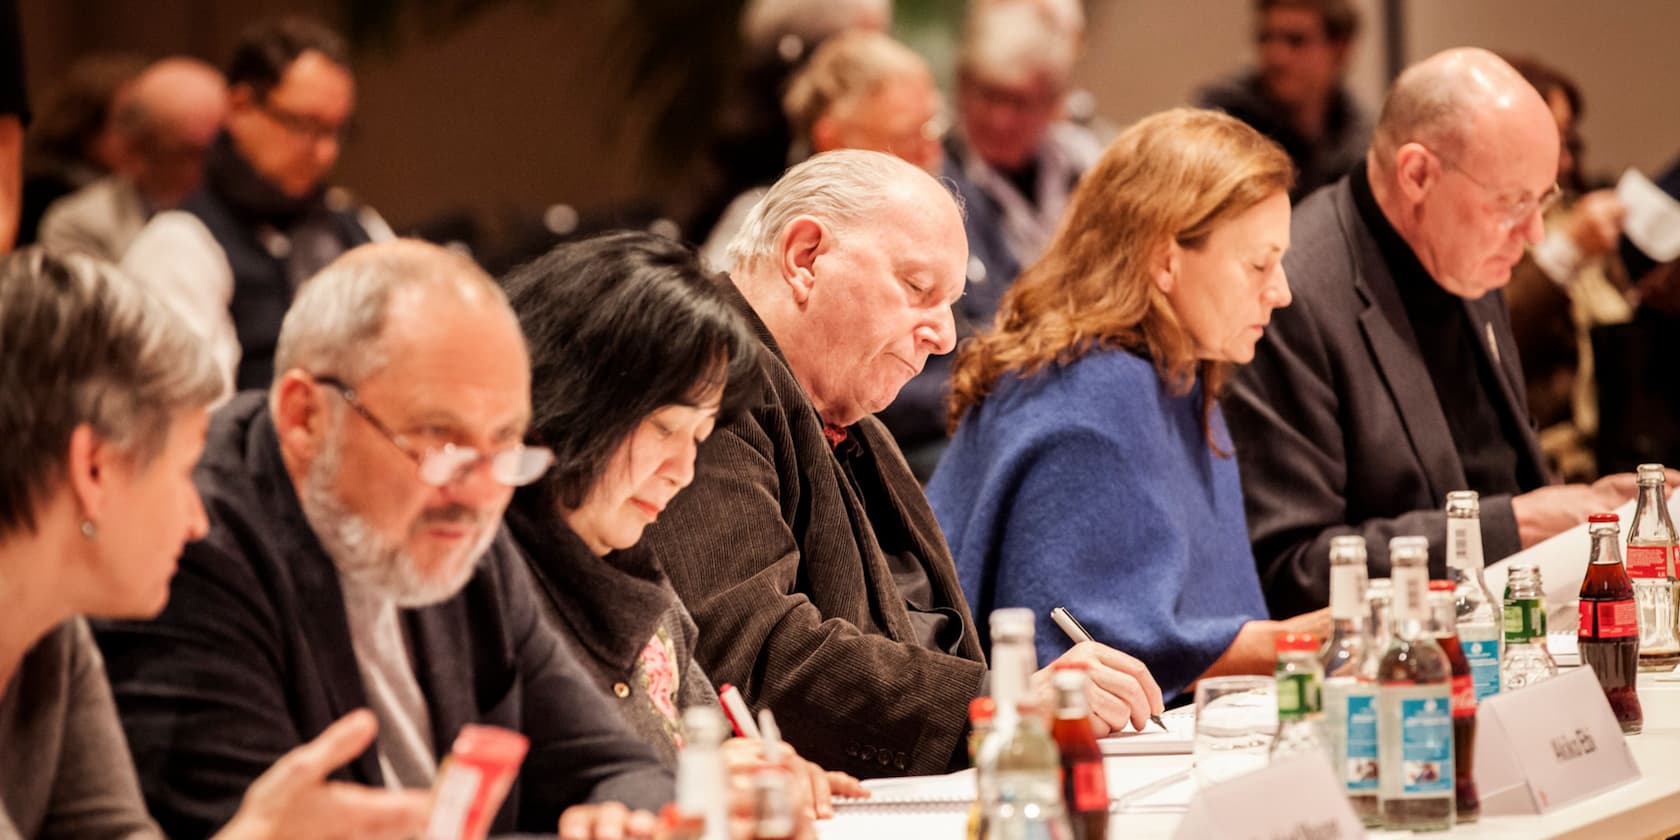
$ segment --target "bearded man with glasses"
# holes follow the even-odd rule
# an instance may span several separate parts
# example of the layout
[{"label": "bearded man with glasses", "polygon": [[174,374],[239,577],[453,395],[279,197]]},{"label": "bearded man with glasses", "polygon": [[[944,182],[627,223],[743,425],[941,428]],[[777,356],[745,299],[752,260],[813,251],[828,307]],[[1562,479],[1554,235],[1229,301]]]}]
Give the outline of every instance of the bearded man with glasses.
[{"label": "bearded man with glasses", "polygon": [[1514,69],[1485,49],[1459,49],[1436,54],[1400,74],[1386,100],[1366,160],[1345,178],[1302,201],[1292,220],[1292,247],[1283,264],[1292,286],[1294,306],[1277,312],[1251,363],[1236,374],[1225,407],[1240,463],[1250,537],[1272,615],[1294,615],[1328,603],[1328,542],[1349,532],[1366,537],[1372,577],[1388,575],[1388,537],[1411,533],[1429,537],[1432,577],[1445,577],[1445,495],[1454,490],[1477,490],[1485,560],[1492,563],[1630,499],[1636,486],[1632,475],[1611,476],[1593,485],[1551,485],[1529,415],[1521,367],[1502,290],[1526,247],[1541,240],[1543,211],[1557,198],[1558,131],[1545,101]]},{"label": "bearded man with glasses", "polygon": [[613,708],[541,615],[521,557],[500,524],[515,488],[539,479],[553,461],[549,450],[525,442],[530,411],[530,367],[520,328],[499,287],[467,258],[418,241],[366,245],[340,258],[304,286],[281,328],[276,359],[280,372],[267,392],[242,393],[216,413],[195,479],[209,518],[209,536],[185,548],[168,607],[155,621],[108,623],[96,629],[151,811],[172,837],[205,837],[233,814],[241,793],[269,763],[352,709],[368,705],[380,719],[377,746],[346,767],[345,778],[373,786],[428,789],[463,724],[491,724],[524,733],[532,742],[521,776],[495,820],[492,832],[554,832],[562,811],[579,806],[567,820],[620,828],[626,808],[656,810],[673,796],[673,779]]},{"label": "bearded man with glasses", "polygon": [[329,189],[328,178],[350,135],[357,91],[347,48],[338,34],[307,18],[284,18],[258,23],[243,34],[225,69],[228,84],[226,124],[205,155],[203,184],[174,211],[155,215],[121,257],[123,267],[157,295],[168,301],[210,344],[237,389],[266,388],[274,374],[275,345],[281,322],[299,284],[350,248],[394,235],[374,210],[354,204],[343,189]]}]

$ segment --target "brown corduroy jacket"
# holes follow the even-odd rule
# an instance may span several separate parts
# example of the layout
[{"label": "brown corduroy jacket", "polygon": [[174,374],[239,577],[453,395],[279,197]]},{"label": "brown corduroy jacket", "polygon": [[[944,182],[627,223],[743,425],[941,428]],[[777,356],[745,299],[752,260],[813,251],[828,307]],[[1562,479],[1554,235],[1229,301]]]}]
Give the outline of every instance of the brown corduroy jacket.
[{"label": "brown corduroy jacket", "polygon": [[987,666],[947,545],[920,487],[883,425],[870,416],[848,428],[849,436],[876,464],[890,498],[922,560],[937,603],[955,610],[963,625],[956,656],[919,646],[909,615],[858,494],[824,436],[822,423],[769,332],[726,278],[726,290],[756,329],[766,348],[750,407],[718,428],[700,449],[694,484],[681,493],[645,536],[700,628],[697,656],[715,684],[734,683],[754,709],[772,708],[786,737],[808,760],[862,777],[940,773],[966,764],[964,741],[968,703],[982,688]]}]

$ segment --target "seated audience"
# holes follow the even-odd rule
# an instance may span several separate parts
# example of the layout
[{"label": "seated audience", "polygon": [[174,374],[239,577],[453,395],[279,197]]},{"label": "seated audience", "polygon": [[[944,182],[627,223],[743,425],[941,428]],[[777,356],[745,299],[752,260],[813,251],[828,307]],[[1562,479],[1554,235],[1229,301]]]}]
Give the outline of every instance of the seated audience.
[{"label": "seated audience", "polygon": [[[961,197],[969,252],[965,289],[953,308],[959,341],[990,322],[999,301],[1020,270],[1039,256],[1054,232],[1079,176],[1095,161],[1101,149],[1091,132],[1063,120],[1062,111],[1081,44],[1082,28],[1075,28],[1064,3],[995,0],[971,8],[959,54],[957,134],[949,140],[949,159],[944,171]],[[936,355],[880,416],[905,454],[918,479],[927,480],[947,442],[946,417],[951,359]]]},{"label": "seated audience", "polygon": [[[508,527],[540,586],[546,613],[632,728],[674,769],[682,743],[681,712],[692,705],[719,707],[717,692],[694,656],[698,630],[656,560],[640,543],[642,532],[693,479],[696,452],[721,417],[733,417],[744,401],[762,349],[752,332],[685,245],[647,233],[620,233],[564,245],[511,273],[503,282],[532,349],[532,436],[555,451],[556,466],[539,481],[516,492],[507,516]],[[794,761],[819,816],[831,816],[831,782],[844,795],[864,794],[854,779]],[[734,774],[749,777],[760,765],[761,742],[736,739],[725,750]],[[798,729],[798,720],[782,720],[783,729]]]},{"label": "seated audience", "polygon": [[209,341],[236,389],[266,388],[274,378],[274,355],[280,324],[299,285],[345,251],[370,241],[391,237],[390,228],[370,209],[352,205],[341,190],[328,190],[327,179],[340,154],[354,108],[356,91],[347,49],[337,34],[306,18],[285,18],[257,23],[242,35],[225,69],[229,89],[225,128],[207,151],[202,187],[176,211],[161,213],[149,222],[124,255],[122,266],[176,309]]},{"label": "seated audience", "polygon": [[147,65],[142,57],[124,53],[96,53],[77,58],[49,89],[34,110],[24,142],[21,199],[16,244],[20,246],[35,244],[41,220],[51,204],[115,170],[122,160],[122,146],[115,130],[113,116],[126,95],[130,83]]},{"label": "seated audience", "polygon": [[[82,616],[145,619],[164,606],[181,545],[204,536],[208,522],[190,474],[204,444],[208,405],[221,393],[222,380],[210,357],[183,323],[104,262],[28,248],[0,262],[0,377],[8,384],[0,398],[0,433],[13,449],[0,465],[0,684],[0,836],[11,838],[164,838],[147,811],[113,703],[102,659]],[[374,741],[376,720],[359,709],[308,733],[314,738],[254,768],[246,785],[230,791],[225,838],[407,838],[422,829],[427,802],[415,792],[371,790],[327,780]],[[241,733],[223,730],[220,737],[237,744]]]},{"label": "seated audience", "polygon": [[[643,537],[699,626],[698,659],[712,679],[738,685],[749,703],[791,723],[787,737],[809,760],[859,776],[939,773],[967,765],[967,704],[986,689],[987,671],[980,641],[938,524],[897,448],[872,413],[888,403],[931,354],[949,352],[955,340],[950,305],[962,290],[966,251],[957,203],[934,177],[901,159],[875,152],[846,150],[820,154],[790,170],[756,207],[730,249],[735,268],[720,288],[765,345],[756,372],[742,391],[747,410],[722,421],[698,453],[693,488],[675,497]],[[1090,643],[1062,658],[1091,665],[1096,728],[1103,734],[1161,709],[1158,687],[1137,659]],[[1048,691],[1048,668],[1034,678],[1034,687]]]},{"label": "seated audience", "polygon": [[[785,156],[795,162],[817,153],[838,149],[865,149],[894,154],[933,173],[941,170],[942,101],[927,63],[918,54],[886,35],[865,30],[834,36],[817,49],[805,66],[791,78],[781,104],[795,139]],[[741,194],[729,205],[701,248],[702,261],[714,271],[728,270],[727,248],[753,207],[769,189],[760,185]]]},{"label": "seated audience", "polygon": [[1280,144],[1293,160],[1297,175],[1290,197],[1297,201],[1319,188],[1336,181],[1363,160],[1371,138],[1371,116],[1348,90],[1345,81],[1359,24],[1359,15],[1352,0],[1255,0],[1258,66],[1199,91],[1196,104],[1224,111],[1245,122]]},{"label": "seated audience", "polygon": [[1237,371],[1225,406],[1239,461],[1250,536],[1273,617],[1325,606],[1328,600],[1328,543],[1340,534],[1365,536],[1372,576],[1389,574],[1388,538],[1408,533],[1429,538],[1432,576],[1445,577],[1445,495],[1454,490],[1477,491],[1486,561],[1496,561],[1626,502],[1636,487],[1631,474],[1601,480],[1593,485],[1551,485],[1528,414],[1520,364],[1502,291],[1526,246],[1541,239],[1543,213],[1555,196],[1559,141],[1556,123],[1538,92],[1506,63],[1482,49],[1456,49],[1437,54],[1409,68],[1397,79],[1384,106],[1366,162],[1343,179],[1303,201],[1292,218],[1292,248],[1284,262],[1296,303],[1276,313],[1250,364]]},{"label": "seated audience", "polygon": [[496,284],[465,257],[416,241],[393,241],[351,251],[304,285],[280,332],[277,377],[270,391],[241,394],[215,414],[195,480],[209,513],[209,534],[182,553],[169,605],[155,621],[114,623],[95,627],[150,808],[172,838],[204,837],[233,815],[238,795],[269,762],[350,710],[367,704],[380,720],[378,743],[347,766],[343,778],[375,786],[427,788],[463,724],[490,724],[524,733],[532,743],[519,778],[492,824],[494,832],[553,832],[562,812],[577,804],[616,829],[624,820],[622,806],[657,808],[673,796],[672,776],[614,712],[560,637],[544,622],[522,558],[498,525],[515,487],[533,482],[549,466],[549,452],[522,444],[530,411],[530,368],[517,321]]},{"label": "seated audience", "polygon": [[1217,112],[1177,109],[1146,118],[1122,134],[1080,183],[1056,240],[1005,296],[993,330],[965,345],[953,369],[953,439],[927,493],[952,548],[966,596],[982,617],[1005,605],[1031,607],[1039,617],[1036,638],[1040,660],[1054,659],[1071,645],[1049,614],[1065,605],[1098,640],[1142,658],[1170,698],[1199,678],[1230,673],[1272,673],[1279,631],[1324,629],[1326,616],[1314,613],[1287,624],[1269,621],[1245,528],[1240,484],[1218,398],[1232,365],[1247,362],[1272,311],[1291,301],[1280,261],[1289,244],[1289,160],[1277,146],[1242,123]]},{"label": "seated audience", "polygon": [[226,86],[220,73],[209,65],[191,58],[173,57],[154,62],[133,81],[126,96],[114,110],[112,121],[122,152],[114,171],[52,204],[40,224],[39,242],[57,250],[78,250],[112,261],[119,261],[152,214],[177,207],[200,186],[206,153],[220,129],[227,102]]}]

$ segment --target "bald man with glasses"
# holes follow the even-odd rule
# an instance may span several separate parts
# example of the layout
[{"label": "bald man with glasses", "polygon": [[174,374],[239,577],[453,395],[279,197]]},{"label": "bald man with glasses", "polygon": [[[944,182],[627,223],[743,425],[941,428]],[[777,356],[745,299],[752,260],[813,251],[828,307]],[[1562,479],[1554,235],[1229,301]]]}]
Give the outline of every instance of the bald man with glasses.
[{"label": "bald man with glasses", "polygon": [[1404,71],[1385,102],[1370,150],[1355,171],[1300,203],[1292,220],[1292,247],[1284,262],[1295,305],[1277,312],[1252,361],[1233,380],[1225,407],[1240,462],[1249,531],[1272,615],[1294,615],[1328,603],[1328,544],[1335,535],[1364,535],[1373,577],[1389,574],[1388,538],[1418,533],[1430,539],[1432,577],[1445,576],[1445,495],[1454,489],[1478,491],[1485,558],[1491,563],[1584,521],[1589,512],[1612,509],[1632,496],[1636,485],[1631,475],[1612,476],[1592,485],[1551,485],[1530,420],[1522,374],[1502,290],[1526,248],[1543,237],[1541,214],[1557,196],[1558,132],[1546,104],[1514,69],[1486,50],[1464,49],[1440,53]]}]

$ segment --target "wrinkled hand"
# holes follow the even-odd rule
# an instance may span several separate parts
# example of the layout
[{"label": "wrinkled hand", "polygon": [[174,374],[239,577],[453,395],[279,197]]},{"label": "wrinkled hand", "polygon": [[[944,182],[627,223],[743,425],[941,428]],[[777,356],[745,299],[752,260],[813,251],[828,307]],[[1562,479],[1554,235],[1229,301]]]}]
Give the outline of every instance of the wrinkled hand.
[{"label": "wrinkled hand", "polygon": [[[1093,728],[1098,737],[1123,729],[1129,721],[1140,732],[1148,722],[1149,715],[1164,712],[1161,688],[1140,660],[1097,642],[1080,642],[1058,658],[1056,662],[1081,662],[1086,666],[1090,679],[1088,686]],[[1051,679],[1053,664],[1032,675],[1030,688],[1040,707],[1054,711],[1054,692]]]},{"label": "wrinkled hand", "polygon": [[218,837],[222,840],[282,840],[286,838],[409,838],[424,830],[429,802],[425,793],[418,791],[393,791],[328,780],[327,775],[366,750],[377,732],[377,720],[370,711],[363,709],[348,714],[324,730],[317,738],[288,752],[256,780],[248,790],[237,813]]},{"label": "wrinkled hand", "polygon": [[562,840],[653,840],[659,823],[654,815],[645,811],[631,810],[621,803],[608,803],[577,805],[565,810],[560,817],[558,825],[558,837]]},{"label": "wrinkled hand", "polygon": [[1564,229],[1584,258],[1591,258],[1603,255],[1616,248],[1626,211],[1612,189],[1603,189],[1585,194],[1570,208]]},{"label": "wrinkled hand", "polygon": [[[1633,498],[1637,490],[1637,477],[1629,472],[1602,477],[1591,485],[1573,484],[1545,486],[1512,498],[1512,509],[1518,526],[1520,542],[1526,548],[1584,522],[1590,514],[1613,510]],[[1669,488],[1676,486],[1674,471],[1669,471]]]}]

